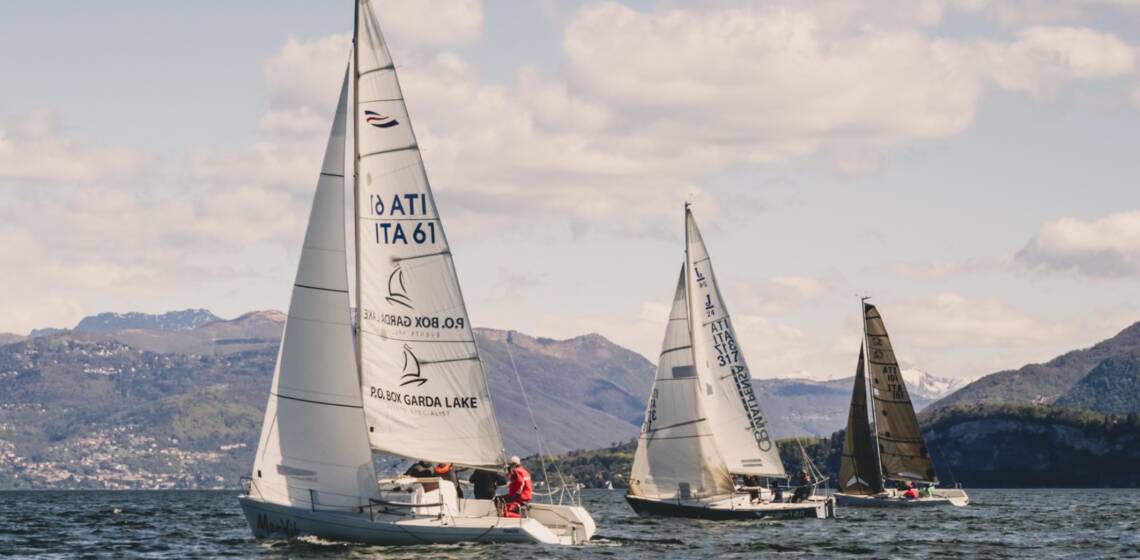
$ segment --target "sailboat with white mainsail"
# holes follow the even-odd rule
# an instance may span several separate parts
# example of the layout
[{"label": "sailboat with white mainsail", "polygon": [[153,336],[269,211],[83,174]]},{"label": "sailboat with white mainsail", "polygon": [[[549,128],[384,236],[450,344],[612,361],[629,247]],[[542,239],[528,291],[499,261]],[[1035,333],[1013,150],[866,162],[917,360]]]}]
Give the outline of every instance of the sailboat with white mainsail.
[{"label": "sailboat with white mainsail", "polygon": [[[881,315],[876,307],[864,299],[862,303],[864,338],[857,366],[838,479],[839,493],[835,494],[839,504],[845,506],[886,507],[896,506],[905,507],[950,505],[966,506],[970,499],[962,488],[937,489],[938,478]],[[928,494],[908,499],[898,489],[886,487],[888,482],[931,485],[932,489]],[[870,395],[873,424],[868,419],[868,390]]]},{"label": "sailboat with white mainsail", "polygon": [[734,486],[733,475],[779,478],[787,477],[773,435],[752,387],[750,372],[716,281],[709,254],[687,203],[685,207],[686,253],[674,296],[653,387],[635,454],[626,500],[638,514],[718,519],[834,517],[835,502],[832,497],[819,496],[797,503],[773,501],[767,491],[759,491],[759,500]]},{"label": "sailboat with white mainsail", "polygon": [[[378,544],[414,544],[470,542],[530,542],[572,545],[590,540],[596,528],[591,517],[579,504],[530,504],[519,518],[502,517],[491,500],[460,499],[452,481],[437,477],[378,481],[372,458],[373,451],[407,458],[497,470],[505,464],[502,440],[451,255],[389,51],[378,26],[370,0],[357,1],[353,59],[344,80],[312,206],[255,461],[240,502],[255,537],[310,535],[327,539]],[[351,320],[345,232],[345,150],[348,114],[353,115],[354,206],[357,326]]]}]

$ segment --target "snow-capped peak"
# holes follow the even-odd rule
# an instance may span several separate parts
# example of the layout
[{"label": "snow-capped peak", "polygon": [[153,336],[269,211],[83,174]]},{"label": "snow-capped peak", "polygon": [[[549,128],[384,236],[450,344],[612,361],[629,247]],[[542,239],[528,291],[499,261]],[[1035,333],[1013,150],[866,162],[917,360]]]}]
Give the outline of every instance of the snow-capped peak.
[{"label": "snow-capped peak", "polygon": [[952,378],[935,376],[927,372],[912,368],[903,370],[902,374],[907,386],[908,391],[911,395],[933,400],[939,399],[950,394],[974,380],[970,378]]}]

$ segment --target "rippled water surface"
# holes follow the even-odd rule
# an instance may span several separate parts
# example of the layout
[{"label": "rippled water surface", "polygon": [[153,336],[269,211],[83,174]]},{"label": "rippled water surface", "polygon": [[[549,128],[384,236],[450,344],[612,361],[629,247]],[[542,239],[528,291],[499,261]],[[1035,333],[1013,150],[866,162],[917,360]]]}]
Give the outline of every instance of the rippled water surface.
[{"label": "rippled water surface", "polygon": [[836,558],[847,557],[920,558],[1140,558],[1140,490],[972,490],[970,507],[910,510],[839,509],[837,519],[772,522],[715,522],[692,520],[637,518],[624,502],[621,491],[586,491],[582,499],[597,521],[599,538],[584,547],[550,547],[534,545],[491,545],[380,547],[310,540],[262,541],[253,540],[237,503],[236,492],[214,491],[22,491],[0,492],[0,555],[55,557],[164,557],[361,558],[370,557],[401,558],[670,558]]}]

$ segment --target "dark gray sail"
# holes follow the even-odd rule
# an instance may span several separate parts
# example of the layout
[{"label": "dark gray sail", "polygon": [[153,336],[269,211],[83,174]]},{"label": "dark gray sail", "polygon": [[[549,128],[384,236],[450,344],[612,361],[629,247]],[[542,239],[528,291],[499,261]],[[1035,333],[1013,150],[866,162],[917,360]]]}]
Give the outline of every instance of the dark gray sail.
[{"label": "dark gray sail", "polygon": [[885,478],[895,480],[921,481],[937,483],[937,476],[915,415],[914,409],[880,313],[874,305],[864,303],[864,314],[868,373],[870,377],[873,406],[881,469]]},{"label": "dark gray sail", "polygon": [[874,443],[868,418],[866,391],[866,384],[863,347],[861,346],[847,423],[842,457],[838,477],[838,485],[840,492],[858,495],[870,495],[883,491],[882,475],[874,449]]}]

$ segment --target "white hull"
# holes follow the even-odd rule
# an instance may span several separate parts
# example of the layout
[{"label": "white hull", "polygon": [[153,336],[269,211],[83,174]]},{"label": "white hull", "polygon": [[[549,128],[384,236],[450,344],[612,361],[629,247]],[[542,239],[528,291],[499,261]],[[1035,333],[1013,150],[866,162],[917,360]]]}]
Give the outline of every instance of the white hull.
[{"label": "white hull", "polygon": [[301,536],[312,536],[327,540],[382,545],[448,544],[471,542],[507,542],[567,545],[580,544],[592,537],[595,529],[593,521],[582,507],[532,504],[528,518],[504,518],[496,516],[489,500],[460,500],[460,512],[450,515],[418,516],[414,515],[374,512],[315,511],[269,503],[243,495],[239,500],[248,523],[257,538],[291,538]]},{"label": "white hull", "polygon": [[930,507],[949,506],[964,507],[970,503],[969,497],[963,489],[935,489],[933,497],[912,499],[906,499],[894,490],[874,495],[852,495],[840,493],[834,494],[838,505],[845,507]]}]

